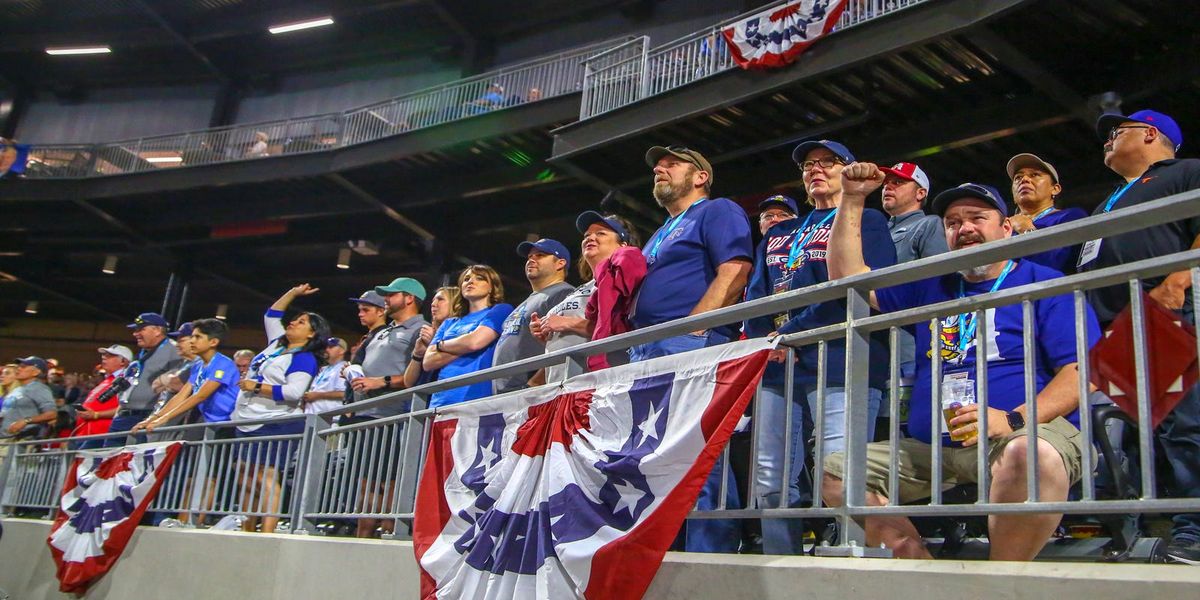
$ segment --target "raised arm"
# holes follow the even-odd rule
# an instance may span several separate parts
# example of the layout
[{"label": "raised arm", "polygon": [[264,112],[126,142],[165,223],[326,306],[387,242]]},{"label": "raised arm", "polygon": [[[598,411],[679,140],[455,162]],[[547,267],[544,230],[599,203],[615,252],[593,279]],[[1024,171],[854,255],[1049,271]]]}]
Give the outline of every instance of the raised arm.
[{"label": "raised arm", "polygon": [[318,292],[319,288],[313,287],[307,283],[303,283],[291,288],[282,295],[271,305],[264,318],[264,323],[267,335],[268,341],[276,339],[285,332],[281,321],[284,313],[296,298],[313,294]]},{"label": "raised arm", "polygon": [[[843,195],[834,221],[826,257],[826,263],[830,281],[871,271],[864,258],[862,246],[862,223],[864,206],[866,197],[883,183],[884,175],[874,163],[855,162],[845,167],[842,172]],[[868,298],[872,307],[878,308],[878,302],[873,290]]]}]

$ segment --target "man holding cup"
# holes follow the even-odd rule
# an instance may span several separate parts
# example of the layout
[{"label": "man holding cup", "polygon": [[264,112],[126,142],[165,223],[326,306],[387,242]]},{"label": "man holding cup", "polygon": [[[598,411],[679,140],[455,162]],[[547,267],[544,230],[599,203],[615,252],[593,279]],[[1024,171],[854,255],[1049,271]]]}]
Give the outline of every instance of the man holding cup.
[{"label": "man holding cup", "polygon": [[[909,421],[910,438],[899,440],[899,455],[892,457],[887,443],[868,445],[866,482],[868,505],[911,502],[929,497],[931,488],[949,482],[976,482],[979,435],[978,385],[976,364],[978,348],[985,348],[988,407],[986,420],[991,478],[989,500],[994,503],[1026,502],[1027,444],[1023,320],[1023,306],[1019,303],[985,310],[985,323],[978,323],[976,311],[939,318],[936,327],[916,326],[916,375]],[[1078,428],[1079,383],[1077,370],[1075,316],[1070,294],[1031,301],[1035,350],[1034,373],[1038,455],[1037,471],[1041,501],[1065,501],[1070,485],[1081,477],[1084,442]],[[1007,260],[870,292],[870,305],[884,312],[897,311],[1061,278],[1060,272],[1026,260]],[[991,186],[967,183],[940,193],[933,202],[933,211],[942,219],[951,252],[1009,238],[1013,234],[1006,204]],[[867,272],[859,239],[864,198],[881,184],[885,174],[873,163],[856,163],[844,167],[842,207],[834,222],[827,261],[831,280]],[[1031,560],[1042,549],[1061,520],[1059,514],[999,515],[989,516],[990,558],[994,560]],[[886,544],[900,558],[931,558],[919,533],[905,517],[871,517],[863,520],[868,545]],[[825,461],[824,499],[832,506],[843,505],[842,456],[836,453]],[[942,481],[932,481],[931,447],[936,409],[941,408]],[[943,406],[933,407],[932,352],[941,357]],[[1100,338],[1096,315],[1085,305],[1084,326],[1089,347]],[[887,498],[889,467],[895,462],[899,475],[898,498]]]}]

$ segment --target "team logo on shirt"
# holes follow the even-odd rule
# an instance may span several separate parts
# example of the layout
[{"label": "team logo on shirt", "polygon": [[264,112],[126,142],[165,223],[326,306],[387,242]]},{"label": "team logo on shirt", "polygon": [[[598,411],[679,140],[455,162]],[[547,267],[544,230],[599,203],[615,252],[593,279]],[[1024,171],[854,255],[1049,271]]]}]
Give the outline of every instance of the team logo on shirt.
[{"label": "team logo on shirt", "polygon": [[[965,356],[960,350],[961,338],[960,321],[957,314],[940,319],[938,329],[935,333],[938,339],[942,363],[957,365],[961,364]],[[928,357],[932,357],[932,349],[926,352]],[[933,327],[931,323],[931,332]]]},{"label": "team logo on shirt", "polygon": [[218,379],[222,379],[224,376],[224,371],[222,370],[216,370],[214,376],[214,377]]}]

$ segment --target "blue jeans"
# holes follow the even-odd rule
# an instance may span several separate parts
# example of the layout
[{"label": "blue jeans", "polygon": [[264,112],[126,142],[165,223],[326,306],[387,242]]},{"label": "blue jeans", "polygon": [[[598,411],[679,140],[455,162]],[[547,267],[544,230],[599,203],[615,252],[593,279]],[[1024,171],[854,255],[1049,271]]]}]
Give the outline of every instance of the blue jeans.
[{"label": "blue jeans", "polygon": [[[823,443],[821,460],[833,452],[845,452],[845,429],[844,425],[846,397],[845,387],[827,387],[826,391],[823,421]],[[867,426],[867,440],[871,442],[874,438],[875,426],[882,401],[882,393],[879,389],[869,388],[868,393],[869,404]],[[807,394],[808,404],[816,422],[818,392],[814,389]]]},{"label": "blue jeans", "polygon": [[670,355],[678,354],[724,343],[729,341],[729,336],[710,330],[700,335],[691,333],[631,347],[629,350],[630,362],[637,362]]},{"label": "blue jeans", "polygon": [[[812,488],[811,480],[806,472],[806,450],[807,433],[804,426],[805,414],[809,409],[803,385],[793,385],[791,424],[788,428],[785,388],[782,384],[763,384],[754,417],[757,426],[755,486],[758,508],[798,507],[811,500]],[[798,554],[802,551],[803,523],[801,519],[762,519],[763,550],[764,554]],[[784,501],[781,489],[785,460],[788,467],[787,497]],[[784,456],[785,440],[790,439],[789,455]]]},{"label": "blue jeans", "polygon": [[[1156,430],[1158,444],[1161,449],[1161,457],[1170,467],[1165,481],[1169,497],[1190,498],[1200,497],[1200,385],[1192,387],[1172,412],[1168,414]],[[1182,513],[1173,515],[1172,538],[1177,542],[1200,543],[1200,513]]]},{"label": "blue jeans", "polygon": [[[145,415],[125,415],[114,417],[110,425],[109,433],[114,433],[131,430],[131,428],[145,419]],[[127,437],[119,437],[109,438],[104,440],[103,447],[107,448],[120,447],[126,445]],[[146,443],[146,435],[139,434],[134,436],[135,443]]]}]

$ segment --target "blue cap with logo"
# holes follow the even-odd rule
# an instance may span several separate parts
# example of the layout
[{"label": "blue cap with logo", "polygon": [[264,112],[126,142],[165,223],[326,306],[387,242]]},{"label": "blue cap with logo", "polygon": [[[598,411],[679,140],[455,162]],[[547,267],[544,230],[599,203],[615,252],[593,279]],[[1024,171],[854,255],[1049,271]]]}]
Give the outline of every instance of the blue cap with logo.
[{"label": "blue cap with logo", "polygon": [[535,249],[564,260],[570,263],[570,253],[566,247],[558,241],[547,238],[543,238],[533,242],[526,241],[520,243],[517,247],[516,251],[519,256],[524,257],[528,257],[529,253]]},{"label": "blue cap with logo", "polygon": [[36,356],[30,356],[22,358],[17,358],[16,360],[19,365],[26,366],[33,366],[39,369],[44,374],[48,372],[48,362],[43,358]]},{"label": "blue cap with logo", "polygon": [[939,193],[934,200],[932,207],[934,212],[939,216],[943,216],[953,202],[963,198],[975,198],[992,204],[1004,217],[1008,217],[1008,209],[998,190],[992,186],[967,182]]},{"label": "blue cap with logo", "polygon": [[834,154],[846,164],[852,163],[856,160],[854,156],[847,147],[838,142],[829,140],[809,140],[801,143],[793,150],[792,157],[794,162],[798,165],[804,161],[808,153],[814,149],[823,148],[828,150]]},{"label": "blue cap with logo", "polygon": [[157,326],[167,328],[171,327],[169,323],[161,314],[150,312],[138,314],[133,323],[128,324],[127,327],[131,329],[140,329],[146,326]]},{"label": "blue cap with logo", "polygon": [[621,242],[626,243],[630,242],[630,235],[628,231],[618,220],[606,217],[595,211],[585,211],[578,216],[576,222],[577,229],[581,234],[585,234],[590,226],[597,223],[601,224],[615,232],[618,236]]},{"label": "blue cap with logo", "polygon": [[1154,110],[1141,110],[1126,116],[1110,113],[1101,115],[1096,123],[1097,132],[1103,139],[1107,139],[1112,129],[1126,122],[1136,122],[1155,127],[1174,144],[1177,151],[1183,142],[1182,131],[1174,119],[1168,115]]},{"label": "blue cap with logo", "polygon": [[176,339],[180,337],[189,337],[193,334],[194,330],[193,326],[191,322],[186,322],[181,325],[177,331],[170,332],[166,335],[171,338]]},{"label": "blue cap with logo", "polygon": [[795,215],[799,213],[798,206],[795,200],[787,196],[781,195],[773,195],[759,202],[758,207],[760,211],[764,211],[771,207],[775,207],[784,209]]}]

